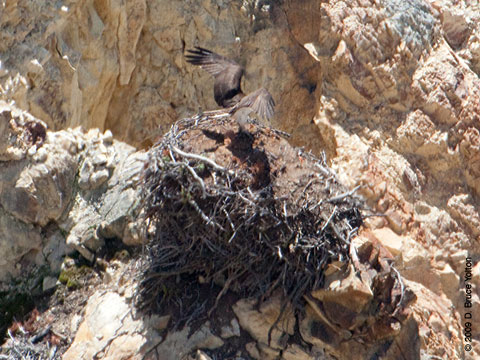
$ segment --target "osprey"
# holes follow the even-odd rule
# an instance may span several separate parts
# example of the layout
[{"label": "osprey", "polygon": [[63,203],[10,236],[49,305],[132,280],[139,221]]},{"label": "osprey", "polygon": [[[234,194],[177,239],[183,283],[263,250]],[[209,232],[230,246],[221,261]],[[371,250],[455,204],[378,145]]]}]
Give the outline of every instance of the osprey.
[{"label": "osprey", "polygon": [[246,95],[241,91],[241,79],[244,73],[244,69],[236,62],[204,48],[197,47],[193,50],[187,50],[186,61],[192,64],[201,66],[205,70],[214,77],[214,96],[216,103],[224,108],[229,108],[229,114],[235,114],[240,108],[248,108],[249,111],[242,111],[240,116],[237,120],[242,128],[243,122],[238,119],[243,119],[253,110],[261,119],[269,119],[273,116],[275,103],[270,93],[264,88],[260,88]]}]

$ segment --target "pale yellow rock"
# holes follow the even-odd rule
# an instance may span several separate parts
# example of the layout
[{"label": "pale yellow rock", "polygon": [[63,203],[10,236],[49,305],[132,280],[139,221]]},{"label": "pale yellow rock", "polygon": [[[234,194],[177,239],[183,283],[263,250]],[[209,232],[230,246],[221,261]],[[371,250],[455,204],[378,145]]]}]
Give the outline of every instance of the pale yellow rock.
[{"label": "pale yellow rock", "polygon": [[[405,285],[411,288],[417,297],[417,301],[413,304],[414,316],[418,321],[426,324],[432,331],[423,331],[422,334],[427,337],[422,339],[422,343],[427,344],[436,343],[436,345],[428,348],[431,355],[441,356],[445,358],[459,359],[461,355],[457,352],[458,346],[462,345],[462,338],[452,337],[451,327],[456,328],[458,325],[457,319],[448,316],[452,305],[451,301],[444,296],[439,296],[421,284],[411,281],[405,280]],[[448,339],[454,343],[454,347],[439,345],[444,343]],[[431,329],[434,325],[435,329]]]},{"label": "pale yellow rock", "polygon": [[480,236],[480,215],[478,206],[476,206],[473,200],[468,194],[459,194],[451,197],[448,201],[447,206],[452,216],[467,226],[475,237]]},{"label": "pale yellow rock", "polygon": [[220,347],[224,345],[224,342],[218,337],[213,334],[208,324],[204,324],[196,331],[190,334],[190,329],[188,326],[179,331],[173,332],[169,332],[162,341],[156,348],[157,353],[162,354],[162,359],[167,360],[175,360],[184,357],[196,349],[210,349],[212,350]]},{"label": "pale yellow rock", "polygon": [[381,229],[376,229],[372,231],[373,234],[379,241],[393,256],[397,256],[401,254],[403,249],[405,240],[400,236],[399,236],[389,228],[379,228]]},{"label": "pale yellow rock", "polygon": [[171,318],[171,315],[167,315],[161,316],[154,314],[147,320],[151,327],[159,331],[166,329],[169,322]]},{"label": "pale yellow rock", "polygon": [[448,263],[438,272],[444,293],[453,301],[451,302],[456,302],[459,295],[460,279],[459,275],[455,271]]},{"label": "pale yellow rock", "polygon": [[306,352],[306,351],[299,346],[295,344],[291,345],[289,345],[282,353],[282,359],[289,360],[312,360],[315,358],[311,356]]},{"label": "pale yellow rock", "polygon": [[197,360],[211,360],[213,359],[204,352],[200,350],[197,350],[196,359]]},{"label": "pale yellow rock", "polygon": [[340,279],[335,279],[333,276],[326,279],[326,288],[313,291],[311,295],[315,298],[321,301],[328,301],[340,304],[353,311],[358,312],[362,311],[365,305],[369,303],[373,296],[372,291],[369,286],[362,281],[357,275],[351,264],[350,267],[346,274],[346,276]]},{"label": "pale yellow rock", "polygon": [[[404,250],[402,253],[402,259],[403,261],[401,267],[399,265],[402,276],[408,279],[422,284],[426,286],[432,285],[432,279],[436,277],[435,273],[431,265],[431,255],[417,243],[413,240],[409,239],[404,245]],[[439,280],[437,276],[437,283]]]},{"label": "pale yellow rock", "polygon": [[111,342],[110,346],[103,359],[108,360],[128,359],[131,360],[140,360],[144,358],[144,356],[138,352],[139,347],[145,342],[144,336],[138,334],[134,335],[129,334],[125,335],[121,335],[117,337]]},{"label": "pale yellow rock", "polygon": [[[260,343],[269,344],[268,337],[270,329],[277,320],[280,314],[281,302],[280,296],[275,296],[262,304],[259,312],[255,308],[255,300],[240,300],[234,304],[232,308],[239,321],[241,327],[245,330],[256,340]],[[281,349],[284,347],[282,339],[283,339],[293,334],[295,321],[291,307],[287,306],[279,320],[273,328],[271,332],[271,339],[270,346],[276,349]]]},{"label": "pale yellow rock", "polygon": [[261,358],[260,352],[255,342],[250,342],[245,345],[245,348],[249,355],[253,358],[257,360],[260,360]]},{"label": "pale yellow rock", "polygon": [[278,349],[275,349],[263,343],[257,343],[257,346],[259,350],[261,360],[262,359],[269,360],[273,360],[278,359],[281,353]]},{"label": "pale yellow rock", "polygon": [[[146,338],[140,333],[141,325],[141,321],[133,319],[129,307],[124,298],[113,292],[98,292],[90,298],[85,310],[84,320],[78,330],[72,344],[62,358],[68,360],[92,359],[97,353],[104,352],[104,359],[125,358],[141,359],[138,350],[145,342]],[[111,347],[112,342],[116,345]]]},{"label": "pale yellow rock", "polygon": [[127,85],[130,81],[132,73],[136,65],[136,47],[142,30],[146,20],[146,4],[145,0],[127,0],[125,5],[122,9],[120,13],[118,33],[118,45],[120,69],[120,73],[119,82],[121,86]]},{"label": "pale yellow rock", "polygon": [[472,273],[472,281],[477,287],[478,289],[480,286],[480,262],[476,264],[475,264],[472,269],[471,271]]}]

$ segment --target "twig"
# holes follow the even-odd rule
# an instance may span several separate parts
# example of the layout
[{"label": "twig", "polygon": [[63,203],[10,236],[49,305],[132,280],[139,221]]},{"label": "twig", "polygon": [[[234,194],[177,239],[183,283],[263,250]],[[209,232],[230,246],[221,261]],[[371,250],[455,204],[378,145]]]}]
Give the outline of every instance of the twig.
[{"label": "twig", "polygon": [[217,170],[234,174],[234,172],[230,170],[228,170],[221,166],[217,164],[212,160],[205,157],[197,154],[189,153],[184,152],[173,145],[170,145],[170,148],[175,152],[185,157],[194,159],[202,161],[207,163]]},{"label": "twig", "polygon": [[222,226],[208,218],[206,215],[198,205],[196,202],[190,199],[189,198],[188,202],[197,212],[205,222],[207,224],[205,225],[216,226],[219,228],[223,231],[225,231],[225,230]]},{"label": "twig", "polygon": [[169,149],[169,154],[173,162],[174,163],[176,163],[177,162],[170,148]]},{"label": "twig", "polygon": [[219,109],[217,110],[202,111],[201,115],[204,116],[211,118],[222,117],[226,117],[230,115],[230,113],[229,109]]},{"label": "twig", "polygon": [[239,192],[238,195],[239,197],[253,207],[257,206],[256,205],[256,204],[244,196]]},{"label": "twig", "polygon": [[30,343],[31,341],[34,345],[37,342],[41,341],[50,331],[52,326],[50,325],[48,325],[48,326],[38,333],[30,338]]},{"label": "twig", "polygon": [[189,171],[195,179],[200,184],[202,191],[202,198],[205,198],[206,196],[206,190],[205,185],[202,179],[200,178],[192,167],[185,163],[182,164],[189,170]]},{"label": "twig", "polygon": [[326,222],[321,229],[320,233],[323,233],[325,229],[326,229],[336,212],[337,208],[337,206],[335,206],[331,214],[327,220]]},{"label": "twig", "polygon": [[320,201],[315,204],[315,205],[310,207],[310,208],[307,209],[310,211],[316,210],[315,209],[323,204],[324,199],[321,199]]},{"label": "twig", "polygon": [[398,280],[400,284],[401,290],[401,294],[400,299],[397,304],[396,307],[395,311],[393,313],[394,317],[398,311],[401,307],[404,297],[404,293],[405,289],[402,278],[400,274],[397,269],[393,266],[391,266],[391,270],[392,268],[396,274]]},{"label": "twig", "polygon": [[230,225],[232,230],[235,232],[236,232],[236,230],[235,226],[232,221],[230,215],[229,215],[227,210],[224,208],[223,207],[223,212],[226,216]]},{"label": "twig", "polygon": [[327,199],[328,202],[335,202],[343,199],[354,194],[361,186],[360,184],[353,189],[349,191],[334,197]]},{"label": "twig", "polygon": [[[350,240],[354,234],[358,231],[358,227],[354,228],[349,232],[347,237],[347,241],[350,242]],[[348,223],[346,224],[350,226]]]},{"label": "twig", "polygon": [[332,176],[331,172],[329,172],[327,168],[326,168],[320,164],[319,163],[315,163],[314,166],[317,167],[324,176]]},{"label": "twig", "polygon": [[305,196],[305,194],[308,189],[312,184],[315,179],[310,179],[308,183],[305,186],[302,192],[302,196]]}]

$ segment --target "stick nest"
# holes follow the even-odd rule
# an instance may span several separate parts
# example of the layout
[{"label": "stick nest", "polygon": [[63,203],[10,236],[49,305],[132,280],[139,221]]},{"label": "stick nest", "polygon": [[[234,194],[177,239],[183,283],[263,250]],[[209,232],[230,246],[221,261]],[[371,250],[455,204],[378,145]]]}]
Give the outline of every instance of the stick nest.
[{"label": "stick nest", "polygon": [[[333,261],[349,262],[350,240],[362,222],[359,200],[339,184],[323,158],[318,158],[290,146],[281,132],[265,127],[250,125],[250,132],[234,132],[236,126],[228,116],[214,118],[198,116],[178,121],[149,152],[149,160],[144,173],[144,211],[149,230],[150,242],[146,245],[147,255],[142,270],[143,276],[137,297],[140,308],[159,308],[172,303],[186,311],[185,320],[206,311],[200,297],[192,295],[194,284],[220,285],[213,308],[228,289],[244,296],[265,300],[275,291],[281,290],[290,303],[297,305],[304,294],[323,286],[325,267]],[[190,303],[184,299],[193,297]]]}]

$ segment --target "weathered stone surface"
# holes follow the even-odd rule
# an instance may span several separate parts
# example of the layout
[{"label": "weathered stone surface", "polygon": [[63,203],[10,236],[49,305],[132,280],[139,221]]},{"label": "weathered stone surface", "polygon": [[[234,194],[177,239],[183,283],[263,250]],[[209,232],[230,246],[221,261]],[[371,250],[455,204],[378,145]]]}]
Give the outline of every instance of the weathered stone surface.
[{"label": "weathered stone surface", "polygon": [[[462,339],[454,336],[457,330],[456,320],[446,315],[450,313],[452,304],[449,300],[442,296],[437,295],[421,284],[406,280],[405,285],[412,289],[418,298],[413,305],[413,316],[423,329],[419,331],[422,353],[426,356],[437,356],[443,358],[450,358],[455,359],[460,357],[458,353],[458,348],[463,348],[462,343]],[[451,341],[452,346],[445,346],[446,341]]]},{"label": "weathered stone surface", "polygon": [[224,342],[218,337],[212,334],[208,324],[206,324],[192,334],[190,334],[190,328],[186,327],[179,331],[170,333],[165,337],[160,345],[158,345],[151,355],[147,356],[146,359],[155,359],[155,353],[162,354],[162,358],[166,360],[175,360],[184,357],[194,350],[201,348],[206,349],[215,349],[223,346]]},{"label": "weathered stone surface", "polygon": [[[261,305],[259,310],[255,309],[255,300],[239,300],[232,308],[236,315],[242,328],[249,332],[250,335],[261,344],[265,345],[274,349],[282,349],[286,347],[289,335],[293,335],[295,320],[292,309],[288,306],[285,309],[283,314],[281,314],[281,297],[276,296]],[[270,341],[269,340],[269,333],[272,326]]]},{"label": "weathered stone surface", "polygon": [[[79,183],[80,191],[76,192],[74,203],[66,218],[60,225],[63,230],[68,232],[67,243],[79,251],[88,259],[93,260],[93,252],[99,249],[104,243],[104,239],[116,238],[121,239],[125,237],[130,245],[138,244],[142,241],[139,237],[137,227],[127,225],[135,221],[140,188],[135,187],[146,157],[144,153],[136,153],[134,148],[126,144],[115,141],[111,142],[110,133],[102,134],[97,131],[91,131],[86,135],[92,140],[85,143],[85,150],[78,162],[83,162],[79,172]],[[100,182],[94,179],[96,174],[105,172],[105,178]]]},{"label": "weathered stone surface", "polygon": [[46,136],[46,125],[41,121],[33,117],[28,113],[6,103],[0,100],[0,161],[19,160],[23,159],[28,151],[32,155],[36,153],[37,148],[41,148]]},{"label": "weathered stone surface", "polygon": [[212,358],[206,354],[204,354],[206,353],[200,350],[197,350],[196,357],[195,359],[198,360],[212,360]]},{"label": "weathered stone surface", "polygon": [[[316,77],[313,71],[302,71],[302,67],[312,66],[313,62],[306,53],[295,51],[292,39],[284,34],[287,23],[280,13],[273,17],[273,9],[261,9],[236,0],[218,5],[213,2],[193,3],[186,7],[164,0],[148,4],[143,0],[103,4],[91,0],[71,2],[60,8],[27,0],[9,3],[9,11],[0,23],[9,50],[6,59],[4,84],[12,83],[2,95],[6,100],[14,99],[23,108],[45,121],[53,130],[81,125],[88,127],[111,128],[117,139],[126,140],[135,145],[148,145],[178,117],[198,107],[200,101],[211,108],[215,107],[211,94],[211,80],[193,67],[188,67],[182,58],[185,46],[201,45],[219,50],[217,43],[232,45],[240,38],[239,46],[229,54],[246,64],[248,76],[246,90],[251,91],[263,85],[271,89],[279,105],[278,112],[283,118],[300,119],[285,124],[291,131],[308,125],[312,118]],[[280,99],[290,97],[294,87],[297,101],[288,105]],[[21,22],[19,16],[20,6],[29,21]],[[311,135],[309,142],[316,145],[323,143]],[[279,68],[283,72],[284,81],[275,76]],[[270,50],[266,53],[259,52],[266,44]],[[306,133],[297,133],[297,142]],[[254,17],[257,24],[251,24]]]},{"label": "weathered stone surface", "polygon": [[440,276],[440,280],[442,287],[442,289],[446,296],[454,302],[458,301],[459,293],[460,276],[454,271],[450,264],[445,264],[442,269],[437,270],[437,274]]},{"label": "weathered stone surface", "polygon": [[18,260],[30,252],[41,252],[42,246],[42,240],[39,229],[30,224],[25,224],[7,213],[0,207],[0,254],[3,254],[0,258],[0,281],[7,280],[8,275],[19,275],[22,270],[15,266]]},{"label": "weathered stone surface", "polygon": [[[140,177],[141,171],[147,159],[146,153],[136,153],[130,152],[130,156],[121,160],[119,165],[112,176],[112,180],[108,184],[111,190],[106,192],[102,207],[98,210],[103,220],[100,225],[99,232],[102,236],[111,238],[114,237],[124,239],[128,245],[136,245],[140,244],[142,240],[139,234],[134,232],[138,230],[139,224],[134,223],[137,215],[138,202],[140,197],[139,194],[140,189],[136,186]],[[126,224],[132,225],[126,228]],[[124,151],[119,152],[124,154]]]},{"label": "weathered stone surface", "polygon": [[84,319],[77,332],[72,345],[64,355],[62,359],[71,360],[90,359],[100,356],[105,359],[141,359],[138,349],[142,347],[146,342],[146,338],[141,334],[142,326],[142,321],[133,319],[131,309],[125,299],[117,294],[112,292],[97,292],[90,299],[85,308],[85,312]]},{"label": "weathered stone surface", "polygon": [[70,253],[72,249],[67,245],[65,240],[65,236],[59,229],[54,231],[47,231],[43,239],[42,246],[42,251],[38,252],[35,258],[35,264],[46,264],[49,268],[53,274],[57,274],[60,270],[66,254]]},{"label": "weathered stone surface", "polygon": [[474,239],[480,240],[480,218],[479,207],[473,202],[469,194],[458,194],[450,198],[447,203],[447,207],[450,211],[452,217],[462,224],[464,224],[470,232]]},{"label": "weathered stone surface", "polygon": [[[0,230],[3,234],[0,247],[4,249],[6,255],[2,257],[2,280],[10,274],[16,274],[21,269],[15,269],[15,264],[29,253],[29,260],[24,263],[48,264],[52,272],[58,272],[64,255],[73,248],[77,250],[89,260],[93,260],[93,253],[103,245],[105,238],[124,239],[130,245],[142,243],[141,225],[136,218],[140,188],[136,187],[146,156],[143,152],[136,153],[134,148],[126,144],[113,140],[111,132],[103,134],[96,130],[85,133],[78,128],[55,132],[45,131],[44,124],[12,105],[3,104],[2,124],[10,124],[6,130],[8,147],[2,149],[10,161],[0,161],[0,212],[2,212]],[[19,157],[10,157],[18,149]]]},{"label": "weathered stone surface", "polygon": [[221,329],[221,334],[220,334],[222,338],[229,338],[235,336],[240,336],[240,327],[238,322],[235,318],[231,320],[229,325],[223,326]]},{"label": "weathered stone surface", "polygon": [[[373,234],[366,230],[352,243],[356,250],[351,250],[353,262],[349,267],[338,267],[338,271],[330,272],[326,275],[326,285],[324,289],[313,291],[311,296],[304,296],[307,303],[305,314],[298,325],[303,340],[313,345],[313,352],[323,348],[326,353],[339,358],[369,358],[375,354],[394,352],[392,344],[406,337],[411,340],[418,338],[414,332],[418,322],[409,315],[408,306],[415,299],[415,295],[409,288],[405,287],[399,277],[399,273],[391,265],[392,256],[379,242]],[[420,356],[420,342],[416,341],[418,345],[410,348],[408,358],[416,358]],[[360,343],[355,339],[366,335],[370,340],[368,345]]]},{"label": "weathered stone surface", "polygon": [[326,277],[325,289],[316,290],[311,293],[313,297],[325,303],[335,303],[354,312],[360,313],[364,308],[373,298],[373,294],[369,286],[371,284],[365,284],[360,278],[356,276],[356,272],[353,267],[340,279],[336,276]]},{"label": "weathered stone surface", "polygon": [[295,344],[291,345],[289,345],[282,353],[282,359],[289,360],[310,360],[314,359],[314,357],[310,355],[303,349],[299,346]]},{"label": "weathered stone surface", "polygon": [[384,247],[395,257],[400,255],[405,246],[404,247],[405,240],[401,237],[396,234],[389,228],[381,228],[373,230],[373,234]]},{"label": "weathered stone surface", "polygon": [[[75,154],[69,153],[62,143],[58,143],[47,133],[41,148],[42,152],[38,151],[34,152],[28,158],[21,161],[2,163],[3,172],[0,181],[0,205],[6,211],[23,222],[37,224],[44,227],[49,221],[57,221],[66,209],[71,199],[73,183],[76,170],[76,161]],[[21,136],[28,136],[29,131],[25,127],[21,132]]]}]

